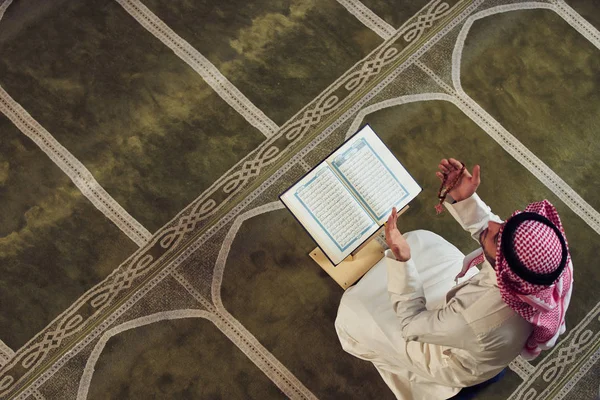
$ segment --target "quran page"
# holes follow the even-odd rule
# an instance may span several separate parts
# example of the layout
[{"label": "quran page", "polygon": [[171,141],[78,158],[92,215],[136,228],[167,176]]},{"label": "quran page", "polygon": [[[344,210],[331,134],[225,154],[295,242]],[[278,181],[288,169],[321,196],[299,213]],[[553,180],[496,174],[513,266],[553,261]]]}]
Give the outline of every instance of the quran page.
[{"label": "quran page", "polygon": [[409,203],[422,190],[419,186],[371,128],[367,125],[327,159],[333,168],[346,183],[354,194],[362,203],[379,225],[384,224],[394,206],[399,210]]},{"label": "quran page", "polygon": [[311,235],[332,262],[337,265],[370,236],[378,230],[378,226],[326,163],[323,163],[308,174],[279,197]]}]

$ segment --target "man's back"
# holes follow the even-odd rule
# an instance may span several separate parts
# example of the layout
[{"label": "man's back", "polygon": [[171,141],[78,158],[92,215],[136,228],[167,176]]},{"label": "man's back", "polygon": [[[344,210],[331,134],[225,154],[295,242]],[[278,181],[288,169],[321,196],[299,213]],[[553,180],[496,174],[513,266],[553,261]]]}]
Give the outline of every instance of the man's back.
[{"label": "man's back", "polygon": [[460,313],[469,328],[468,332],[463,336],[464,348],[448,350],[464,368],[468,372],[479,381],[484,381],[494,376],[521,353],[524,345],[532,330],[532,325],[510,308],[502,299],[497,285],[495,272],[489,264],[485,262],[480,272],[468,281],[452,289],[447,296],[447,303],[454,301],[464,305],[464,310]]}]

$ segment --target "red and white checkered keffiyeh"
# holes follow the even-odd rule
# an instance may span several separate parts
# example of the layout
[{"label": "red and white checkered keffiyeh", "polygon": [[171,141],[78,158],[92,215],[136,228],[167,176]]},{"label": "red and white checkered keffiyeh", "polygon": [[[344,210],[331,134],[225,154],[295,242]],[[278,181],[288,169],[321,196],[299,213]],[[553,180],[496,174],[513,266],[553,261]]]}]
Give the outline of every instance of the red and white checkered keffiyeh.
[{"label": "red and white checkered keffiyeh", "polygon": [[[501,247],[504,226],[500,228],[495,267],[498,285],[502,298],[506,304],[534,326],[533,331],[527,341],[521,355],[526,359],[530,360],[538,356],[541,351],[553,347],[561,333],[565,333],[565,313],[570,301],[573,284],[573,268],[570,255],[568,253],[565,267],[560,276],[549,286],[529,283],[520,277],[510,268]],[[526,220],[519,225],[514,232],[512,241],[515,254],[523,266],[534,273],[547,274],[556,271],[560,264],[562,255],[561,243],[555,231],[550,227],[535,220]],[[546,218],[556,226],[567,244],[562,224],[555,208],[549,201],[545,200],[528,205],[524,211],[538,214]],[[511,217],[521,213],[517,211]]]}]

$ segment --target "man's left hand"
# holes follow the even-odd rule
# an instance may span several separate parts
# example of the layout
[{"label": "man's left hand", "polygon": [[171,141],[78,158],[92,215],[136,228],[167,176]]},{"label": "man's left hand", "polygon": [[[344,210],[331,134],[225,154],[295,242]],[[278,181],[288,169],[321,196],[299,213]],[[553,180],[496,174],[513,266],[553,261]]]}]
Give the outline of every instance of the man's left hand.
[{"label": "man's left hand", "polygon": [[397,224],[398,214],[396,208],[394,207],[391,214],[388,219],[385,228],[385,232],[386,242],[389,247],[398,261],[406,262],[411,258],[410,247],[405,239],[397,228]]}]

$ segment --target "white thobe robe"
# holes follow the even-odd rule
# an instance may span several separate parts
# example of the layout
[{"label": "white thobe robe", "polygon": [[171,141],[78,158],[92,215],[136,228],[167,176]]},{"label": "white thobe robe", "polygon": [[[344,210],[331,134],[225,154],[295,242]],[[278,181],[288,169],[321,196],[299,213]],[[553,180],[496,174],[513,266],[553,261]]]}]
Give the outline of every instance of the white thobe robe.
[{"label": "white thobe robe", "polygon": [[[475,385],[491,378],[497,374],[519,355],[532,330],[531,325],[502,301],[493,268],[486,260],[480,271],[473,267],[455,286],[454,279],[461,269],[464,256],[457,248],[436,234],[426,231],[415,231],[405,234],[412,256],[408,262],[398,262],[390,252],[355,285],[346,290],[342,298],[335,323],[335,327],[344,350],[357,357],[372,362],[386,383],[398,399],[446,399],[458,393],[462,387]],[[476,195],[452,205],[445,203],[449,211],[475,239],[491,220],[501,221]]]}]

